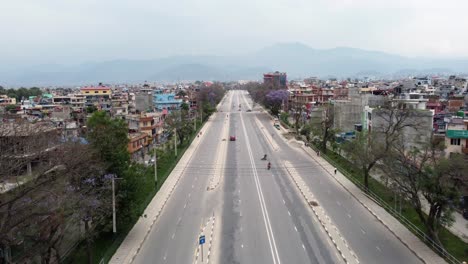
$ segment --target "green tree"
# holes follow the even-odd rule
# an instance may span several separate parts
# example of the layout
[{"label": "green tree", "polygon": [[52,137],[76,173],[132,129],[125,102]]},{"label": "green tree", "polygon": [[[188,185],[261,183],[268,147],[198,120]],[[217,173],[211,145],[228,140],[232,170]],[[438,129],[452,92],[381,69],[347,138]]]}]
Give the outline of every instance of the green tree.
[{"label": "green tree", "polygon": [[181,105],[181,109],[184,111],[188,111],[189,109],[189,105],[185,102],[184,101]]},{"label": "green tree", "polygon": [[93,148],[100,154],[101,158],[107,165],[107,171],[111,173],[115,173],[118,175],[122,175],[129,165],[130,157],[127,147],[129,141],[128,138],[128,129],[127,125],[123,120],[117,119],[112,119],[105,111],[97,111],[88,119],[87,126],[89,130],[87,137]]},{"label": "green tree", "polygon": [[17,112],[16,110],[18,106],[14,105],[7,105],[6,107],[5,105],[5,109],[7,112],[11,112],[15,113]]},{"label": "green tree", "polygon": [[85,108],[86,112],[86,113],[91,114],[97,111],[98,110],[96,106],[92,105],[90,106],[89,106]]},{"label": "green tree", "polygon": [[181,110],[177,111],[172,111],[166,119],[166,126],[167,130],[172,131],[176,130],[176,134],[179,144],[184,144],[185,142],[190,136],[193,133],[194,129],[192,125],[192,122],[189,122],[188,117],[188,112],[184,110]]},{"label": "green tree", "polygon": [[[466,172],[468,168],[467,164],[463,157],[459,156],[455,156],[450,158],[445,157],[443,142],[437,142],[430,138],[425,144],[418,148],[405,144],[404,140],[397,141],[386,154],[379,166],[386,177],[394,184],[395,184],[405,200],[408,200],[417,213],[419,218],[424,225],[429,236],[438,244],[442,245],[439,238],[439,231],[441,226],[449,226],[453,221],[451,202],[459,200],[460,189],[466,181],[468,177]],[[426,200],[429,207],[429,213],[425,215],[423,207]]]},{"label": "green tree", "polygon": [[322,107],[323,115],[322,114],[322,119],[319,125],[315,127],[312,128],[313,134],[319,138],[318,142],[320,147],[321,151],[325,153],[327,148],[327,143],[334,140],[336,131],[333,127],[334,121],[334,114],[333,107],[334,106],[329,103],[328,103]]},{"label": "green tree", "polygon": [[386,106],[383,108],[373,110],[374,119],[374,123],[372,132],[365,131],[357,134],[357,138],[344,144],[343,148],[347,154],[347,157],[357,165],[361,170],[364,177],[364,184],[367,191],[369,187],[369,183],[370,171],[382,160],[395,144],[402,140],[408,129],[417,131],[421,128],[416,120],[423,118],[424,113],[411,109],[402,109],[395,107]]}]

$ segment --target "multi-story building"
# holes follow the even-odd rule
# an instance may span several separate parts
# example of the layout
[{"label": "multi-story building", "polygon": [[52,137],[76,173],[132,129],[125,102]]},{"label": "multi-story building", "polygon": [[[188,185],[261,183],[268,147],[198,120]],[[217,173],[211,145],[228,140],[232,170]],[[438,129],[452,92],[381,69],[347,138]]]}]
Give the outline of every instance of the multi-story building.
[{"label": "multi-story building", "polygon": [[264,84],[268,86],[283,88],[283,89],[287,88],[287,74],[276,71],[277,72],[269,73],[265,73],[264,76]]},{"label": "multi-story building", "polygon": [[447,125],[445,140],[446,150],[445,150],[448,157],[452,153],[461,153],[468,154],[468,119],[460,117],[453,117]]},{"label": "multi-story building", "polygon": [[116,117],[120,116],[121,117],[127,115],[129,110],[128,95],[128,93],[119,91],[120,92],[114,92],[112,95],[111,101],[112,115]]},{"label": "multi-story building", "polygon": [[175,110],[179,110],[182,103],[182,99],[175,99],[175,94],[173,93],[163,93],[163,91],[159,89],[153,92],[153,103],[156,110],[159,111],[167,110],[168,111]]},{"label": "multi-story building", "polygon": [[129,140],[128,145],[127,147],[132,159],[134,160],[143,159],[144,157],[144,153],[145,147],[149,144],[147,136],[147,134],[140,132],[137,132],[133,133],[129,133],[128,136]]},{"label": "multi-story building", "polygon": [[105,110],[109,111],[111,107],[111,101],[112,91],[110,87],[104,86],[101,84],[98,86],[91,86],[85,87],[80,89],[81,94],[85,96],[85,107],[95,106],[96,107],[100,110]]},{"label": "multi-story building", "polygon": [[11,105],[15,105],[16,103],[16,98],[11,98],[6,95],[0,95],[0,106]]}]

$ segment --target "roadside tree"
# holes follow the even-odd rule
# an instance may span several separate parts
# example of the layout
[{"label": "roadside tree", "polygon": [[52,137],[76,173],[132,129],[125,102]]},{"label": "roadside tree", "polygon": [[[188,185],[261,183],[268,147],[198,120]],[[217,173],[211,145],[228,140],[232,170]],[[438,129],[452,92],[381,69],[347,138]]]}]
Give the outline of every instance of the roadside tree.
[{"label": "roadside tree", "polygon": [[[452,203],[459,200],[460,188],[466,183],[467,175],[467,163],[462,156],[445,157],[443,143],[430,139],[421,148],[410,147],[401,140],[395,142],[390,151],[388,151],[379,166],[386,177],[395,184],[405,200],[409,201],[411,205],[417,213],[419,218],[424,225],[428,235],[433,240],[440,245],[439,232],[441,226],[449,226],[453,221],[452,213],[453,209]],[[429,211],[428,215],[424,213],[424,208],[426,201]]]}]

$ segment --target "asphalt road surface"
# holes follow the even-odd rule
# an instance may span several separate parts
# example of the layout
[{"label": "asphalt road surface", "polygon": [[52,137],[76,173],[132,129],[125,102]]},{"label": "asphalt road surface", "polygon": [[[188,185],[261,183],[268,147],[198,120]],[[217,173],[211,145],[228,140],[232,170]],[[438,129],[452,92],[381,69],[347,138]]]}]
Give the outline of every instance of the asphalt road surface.
[{"label": "asphalt road surface", "polygon": [[[291,162],[332,219],[355,253],[361,263],[422,263],[411,252],[350,195],[295,145],[284,142],[276,132],[268,115],[259,111],[260,107],[252,107],[252,102],[245,91],[231,91],[223,100],[209,130],[204,132],[201,144],[194,154],[171,197],[136,258],[134,263],[195,263],[196,251],[201,228],[210,217],[215,216],[215,227],[209,263],[343,263],[336,250],[285,170],[281,168],[284,161]],[[214,174],[220,167],[222,173],[220,183],[214,190],[206,190]],[[280,149],[274,150],[271,141],[267,140],[264,133],[269,133]],[[267,169],[267,161],[260,160],[266,153],[272,165],[271,171]],[[225,142],[230,134],[236,136],[237,140]],[[226,151],[219,151],[222,143],[227,143]],[[222,131],[227,125],[229,133],[223,135]],[[258,126],[258,121],[262,124],[262,128]],[[200,257],[196,260],[201,263]]]}]

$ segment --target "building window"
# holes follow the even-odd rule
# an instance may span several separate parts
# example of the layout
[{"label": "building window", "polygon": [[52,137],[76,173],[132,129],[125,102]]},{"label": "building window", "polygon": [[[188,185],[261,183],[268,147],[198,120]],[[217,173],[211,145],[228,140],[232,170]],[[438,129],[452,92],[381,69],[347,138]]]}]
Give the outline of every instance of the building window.
[{"label": "building window", "polygon": [[103,93],[107,93],[107,91],[103,91]]},{"label": "building window", "polygon": [[89,91],[85,91],[86,94],[89,94]]},{"label": "building window", "polygon": [[94,91],[95,94],[99,93],[99,91]]},{"label": "building window", "polygon": [[460,145],[461,143],[461,142],[460,138],[451,138],[451,145]]}]

